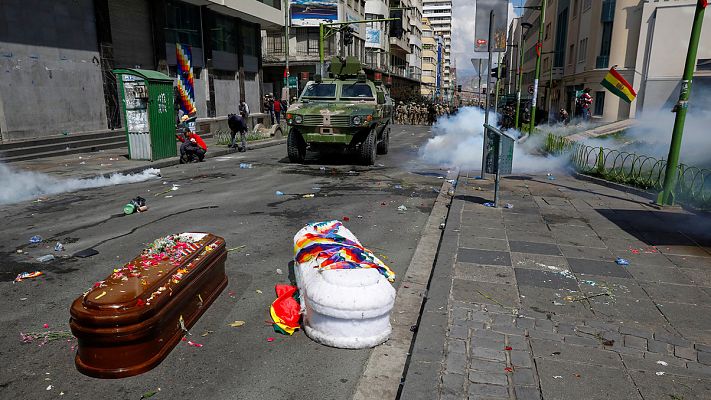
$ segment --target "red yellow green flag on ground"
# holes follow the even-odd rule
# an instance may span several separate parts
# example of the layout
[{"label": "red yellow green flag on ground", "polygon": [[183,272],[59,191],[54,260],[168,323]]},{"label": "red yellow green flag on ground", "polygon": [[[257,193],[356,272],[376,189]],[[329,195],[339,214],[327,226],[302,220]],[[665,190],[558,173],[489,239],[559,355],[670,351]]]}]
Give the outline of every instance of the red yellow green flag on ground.
[{"label": "red yellow green flag on ground", "polygon": [[604,79],[602,80],[601,85],[606,88],[612,93],[629,103],[635,99],[637,95],[631,84],[630,84],[612,67]]}]

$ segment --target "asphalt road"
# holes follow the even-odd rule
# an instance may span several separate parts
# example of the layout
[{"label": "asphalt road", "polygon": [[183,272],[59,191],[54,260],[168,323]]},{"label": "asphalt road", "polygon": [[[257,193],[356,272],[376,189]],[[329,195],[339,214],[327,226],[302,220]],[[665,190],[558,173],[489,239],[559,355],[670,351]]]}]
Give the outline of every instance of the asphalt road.
[{"label": "asphalt road", "polygon": [[[205,163],[163,168],[161,180],[88,190],[52,196],[41,202],[28,202],[0,208],[4,227],[0,243],[0,356],[4,360],[0,373],[0,398],[15,399],[71,398],[86,399],[139,399],[144,393],[160,389],[153,399],[350,399],[370,351],[327,348],[312,341],[300,330],[292,338],[273,333],[269,321],[269,305],[274,299],[274,284],[288,282],[288,265],[292,258],[293,235],[308,221],[350,218],[346,224],[366,246],[382,257],[400,276],[408,267],[423,227],[430,212],[445,171],[418,161],[418,148],[430,135],[426,127],[393,127],[390,154],[378,157],[376,167],[352,166],[354,160],[338,155],[325,160],[308,159],[306,165],[288,164],[284,145],[215,158]],[[116,380],[103,380],[86,377],[74,369],[74,341],[52,341],[44,345],[20,343],[20,332],[52,330],[68,330],[69,305],[94,283],[138,254],[145,244],[162,235],[186,231],[209,231],[225,238],[228,247],[245,246],[241,251],[229,252],[226,268],[230,284],[191,330],[192,340],[205,346],[198,348],[180,343],[158,367],[140,376]],[[70,257],[43,264],[31,261],[36,257],[51,253],[56,240],[66,244],[65,255],[93,246],[100,254],[84,260]],[[137,194],[147,199],[150,211],[123,217],[122,206]],[[40,269],[45,276],[13,284],[16,273]],[[46,241],[37,245],[27,245],[31,235],[41,235]],[[246,325],[235,328],[227,325],[234,320],[246,320]],[[156,196],[174,184],[180,185],[179,190]],[[252,162],[253,169],[239,169],[239,162]],[[302,198],[302,194],[315,193],[314,198]],[[399,205],[405,205],[408,211],[398,212]],[[277,189],[287,195],[275,196]]]}]

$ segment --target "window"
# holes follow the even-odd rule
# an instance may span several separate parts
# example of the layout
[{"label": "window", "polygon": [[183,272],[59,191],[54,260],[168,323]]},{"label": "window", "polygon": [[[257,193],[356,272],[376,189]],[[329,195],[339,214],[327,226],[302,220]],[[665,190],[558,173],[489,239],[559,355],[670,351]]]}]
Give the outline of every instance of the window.
[{"label": "window", "polygon": [[345,85],[341,88],[341,98],[373,99],[373,90],[367,84],[363,83],[355,83],[351,84]]},{"label": "window", "polygon": [[336,88],[336,84],[322,84],[314,83],[307,86],[304,90],[302,97],[309,98],[325,97],[328,98],[335,98]]},{"label": "window", "polygon": [[588,39],[586,38],[581,40],[580,40],[579,44],[578,53],[578,63],[580,63],[584,62],[586,58],[587,46]]},{"label": "window", "polygon": [[568,61],[568,65],[572,65],[574,60],[575,60],[575,45],[573,44],[572,43],[569,47]]},{"label": "window", "polygon": [[243,54],[253,56],[258,56],[258,44],[260,39],[258,35],[258,31],[254,25],[244,22],[240,26],[240,34],[243,46]]},{"label": "window", "polygon": [[233,18],[216,13],[209,13],[212,24],[209,34],[212,50],[217,51],[229,52],[234,54],[238,53],[237,46],[237,36],[235,30],[236,24]]},{"label": "window", "polygon": [[604,107],[605,93],[604,91],[599,91],[595,93],[594,108],[594,115],[598,116],[602,115],[604,111]]},{"label": "window", "polygon": [[165,30],[166,34],[166,42],[187,44],[197,48],[202,48],[201,37],[201,29],[200,12],[199,7],[193,5],[171,0],[166,3],[166,26]]}]

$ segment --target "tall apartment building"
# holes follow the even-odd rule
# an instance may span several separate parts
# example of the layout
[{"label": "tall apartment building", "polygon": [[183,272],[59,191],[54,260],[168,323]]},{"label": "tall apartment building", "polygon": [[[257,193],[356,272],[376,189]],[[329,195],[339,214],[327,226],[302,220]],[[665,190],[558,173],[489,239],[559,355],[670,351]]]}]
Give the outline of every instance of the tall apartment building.
[{"label": "tall apartment building", "polygon": [[445,95],[449,95],[453,88],[452,84],[453,78],[451,68],[451,43],[452,21],[452,0],[423,0],[423,16],[428,19],[434,31],[435,35],[441,36],[443,40],[443,49],[442,66],[443,70],[442,79],[442,88]]},{"label": "tall apartment building", "polygon": [[421,95],[429,98],[434,99],[437,93],[437,78],[440,72],[440,68],[441,64],[438,63],[438,38],[435,36],[434,31],[427,18],[423,18],[422,23],[422,78]]},{"label": "tall apartment building", "polygon": [[176,42],[191,45],[196,107],[200,118],[222,116],[237,109],[240,97],[244,97],[256,113],[260,108],[262,64],[261,60],[260,29],[283,26],[284,20],[280,0],[244,0],[227,2],[220,0],[80,0],[53,2],[45,0],[2,0],[0,4],[0,26],[13,28],[0,30],[0,68],[3,72],[0,78],[0,137],[2,141],[38,138],[69,132],[76,133],[121,127],[121,116],[115,77],[110,71],[115,68],[140,68],[160,71],[175,76],[176,68]]},{"label": "tall apartment building", "polygon": [[[548,0],[547,4],[541,53],[541,71],[537,103],[539,109],[556,111],[560,108],[575,110],[576,91],[590,88],[593,95],[592,116],[601,121],[612,121],[634,117],[641,112],[655,112],[661,109],[669,110],[677,99],[684,65],[696,0],[600,0]],[[527,8],[519,21],[531,23],[533,27],[524,34],[523,95],[527,94],[527,89],[534,81],[537,36],[540,23],[540,11]],[[612,66],[638,91],[638,98],[629,104],[610,93],[599,84]],[[703,28],[695,74],[695,87],[708,86],[711,82],[711,30]],[[510,47],[506,57],[514,65],[518,65],[518,49]],[[520,24],[515,24],[509,28],[514,37],[508,39],[517,45]],[[541,0],[527,0],[526,7],[540,6]],[[711,27],[711,15],[706,14],[704,24]],[[694,93],[692,89],[692,105]]]}]

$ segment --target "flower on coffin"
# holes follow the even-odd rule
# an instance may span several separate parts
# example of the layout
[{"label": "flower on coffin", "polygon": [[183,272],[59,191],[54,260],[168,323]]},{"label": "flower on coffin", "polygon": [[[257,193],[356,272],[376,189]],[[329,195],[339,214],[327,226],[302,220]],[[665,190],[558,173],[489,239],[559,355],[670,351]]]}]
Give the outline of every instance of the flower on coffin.
[{"label": "flower on coffin", "polygon": [[139,298],[136,303],[136,306],[145,306],[146,304],[146,302],[142,299]]}]

